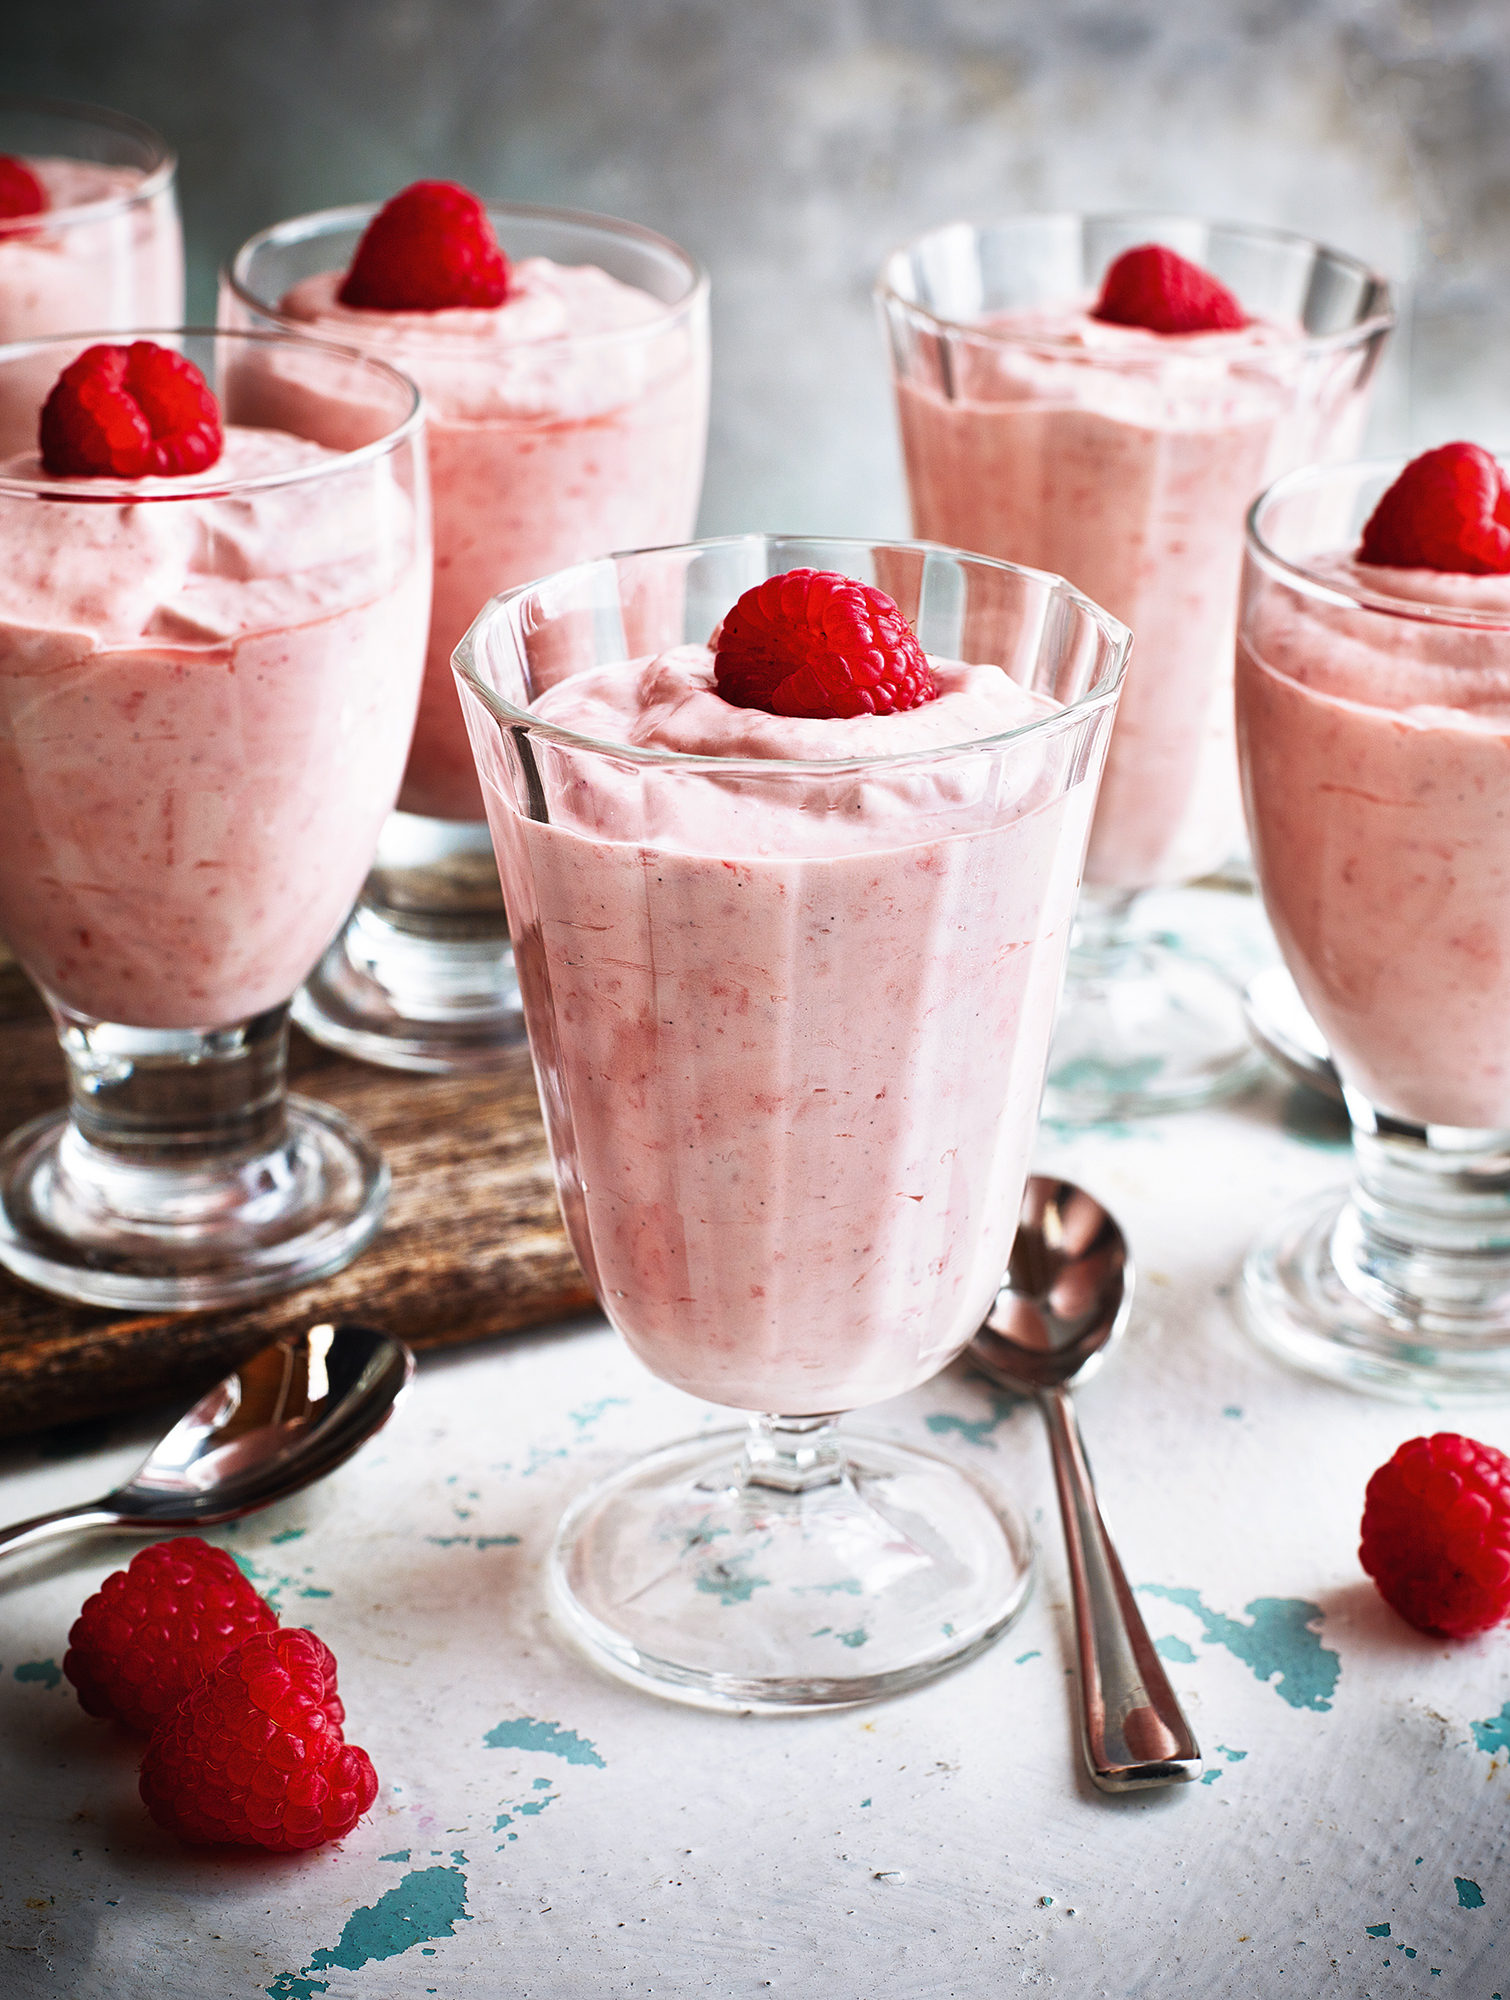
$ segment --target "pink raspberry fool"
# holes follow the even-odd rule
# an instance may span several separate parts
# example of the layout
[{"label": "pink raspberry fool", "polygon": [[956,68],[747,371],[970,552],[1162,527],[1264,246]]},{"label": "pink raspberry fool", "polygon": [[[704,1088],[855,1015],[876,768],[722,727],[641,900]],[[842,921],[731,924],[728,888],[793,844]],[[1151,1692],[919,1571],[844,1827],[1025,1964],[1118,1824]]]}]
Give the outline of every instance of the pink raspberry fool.
[{"label": "pink raspberry fool", "polygon": [[228,1554],[195,1537],[181,1537],[144,1548],[125,1570],[114,1572],[86,1602],[72,1628],[63,1666],[86,1712],[149,1733],[205,1675],[242,1641],[277,1628],[277,1617]]},{"label": "pink raspberry fool", "polygon": [[1440,1433],[1407,1441],[1369,1480],[1361,1532],[1360,1561],[1388,1604],[1420,1631],[1458,1638],[1489,1630],[1510,1618],[1510,1458],[1494,1448],[1455,1433]]},{"label": "pink raspberry fool", "polygon": [[768,579],[744,593],[726,616],[719,631],[714,667],[717,692],[733,705],[785,716],[832,719],[906,711],[936,698],[940,690],[924,652],[899,608],[885,592],[834,572],[799,568]]},{"label": "pink raspberry fool", "polygon": [[345,1836],[372,1804],[377,1794],[377,1776],[365,1751],[344,1741],[334,1655],[315,1635],[301,1629],[285,1629],[252,1638],[226,1656],[214,1672],[192,1689],[155,1733],[141,1768],[140,1793],[155,1821],[192,1843],[233,1843],[282,1852],[306,1850]]}]

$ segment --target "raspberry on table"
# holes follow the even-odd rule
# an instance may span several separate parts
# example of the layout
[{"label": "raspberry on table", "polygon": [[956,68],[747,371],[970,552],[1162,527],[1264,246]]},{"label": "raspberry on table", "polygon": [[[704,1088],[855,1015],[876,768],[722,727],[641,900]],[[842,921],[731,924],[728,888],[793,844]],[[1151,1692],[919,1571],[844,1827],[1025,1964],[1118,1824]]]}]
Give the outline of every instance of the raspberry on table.
[{"label": "raspberry on table", "polygon": [[719,631],[714,667],[717,692],[733,705],[781,715],[831,719],[906,711],[936,698],[939,688],[926,656],[898,606],[886,593],[837,573],[799,568],[771,578],[745,592],[727,614]]},{"label": "raspberry on table", "polygon": [[1494,456],[1475,444],[1457,441],[1430,450],[1411,461],[1381,498],[1365,526],[1358,551],[1359,563],[1467,574],[1510,574],[1510,488]]},{"label": "raspberry on table", "polygon": [[509,268],[482,202],[461,185],[442,181],[417,181],[390,200],[373,218],[362,237],[337,295],[340,303],[351,307],[391,311],[436,311],[452,308],[492,308],[503,304],[509,290]]},{"label": "raspberry on table", "polygon": [[190,1842],[251,1845],[281,1852],[309,1849],[347,1834],[377,1796],[377,1776],[364,1749],[344,1743],[334,1655],[312,1632],[286,1628],[251,1638],[226,1656],[209,1676],[188,1692],[154,1734],[141,1768],[140,1794],[156,1822]]},{"label": "raspberry on table", "polygon": [[142,339],[127,347],[105,343],[88,348],[63,370],[43,406],[39,425],[43,469],[56,475],[137,477],[182,475],[204,471],[216,463],[224,446],[219,404],[200,371],[183,355]]},{"label": "raspberry on table", "polygon": [[1250,322],[1236,296],[1207,271],[1163,245],[1145,244],[1122,252],[1107,269],[1092,317],[1105,322],[1139,327],[1162,334],[1241,330]]},{"label": "raspberry on table", "polygon": [[125,1570],[113,1572],[87,1601],[70,1632],[63,1667],[86,1712],[148,1732],[233,1648],[256,1634],[277,1628],[277,1616],[225,1552],[193,1537],[181,1537],[142,1549]]},{"label": "raspberry on table", "polygon": [[24,161],[9,155],[0,155],[0,221],[28,216],[46,211],[50,205],[47,194],[42,184]]},{"label": "raspberry on table", "polygon": [[1492,1447],[1452,1432],[1408,1440],[1369,1480],[1361,1532],[1360,1561],[1386,1601],[1417,1630],[1461,1638],[1490,1629],[1510,1617],[1510,1457]]}]

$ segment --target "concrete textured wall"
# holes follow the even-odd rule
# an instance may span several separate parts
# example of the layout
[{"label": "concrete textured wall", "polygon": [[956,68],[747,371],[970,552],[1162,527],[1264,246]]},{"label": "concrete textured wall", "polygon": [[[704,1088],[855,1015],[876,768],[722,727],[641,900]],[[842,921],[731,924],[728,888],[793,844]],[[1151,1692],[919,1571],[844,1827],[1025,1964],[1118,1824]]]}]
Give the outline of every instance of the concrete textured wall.
[{"label": "concrete textured wall", "polygon": [[713,273],[715,401],[703,529],[771,528],[865,534],[904,531],[906,512],[884,363],[868,294],[882,253],[934,221],[1028,207],[1171,207],[1302,230],[1372,259],[1408,285],[1408,315],[1374,428],[1380,449],[1463,435],[1510,445],[1510,0],[256,0],[9,0],[2,86],[93,99],[147,118],[179,147],[195,313],[212,311],[215,266],[251,231],[291,213],[386,194],[418,175],[448,175],[498,197],[601,209],[662,229],[700,256]]}]

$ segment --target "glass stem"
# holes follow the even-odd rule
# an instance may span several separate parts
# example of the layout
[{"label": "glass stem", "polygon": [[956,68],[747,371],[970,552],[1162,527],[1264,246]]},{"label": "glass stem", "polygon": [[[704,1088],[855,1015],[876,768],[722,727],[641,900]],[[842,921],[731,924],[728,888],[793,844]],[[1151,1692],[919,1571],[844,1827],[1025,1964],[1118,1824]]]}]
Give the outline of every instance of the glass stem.
[{"label": "glass stem", "polygon": [[1071,952],[1077,977],[1110,977],[1133,948],[1128,933],[1130,913],[1138,895],[1138,890],[1087,886],[1081,889],[1071,940]]},{"label": "glass stem", "polygon": [[752,1415],[744,1452],[743,1483],[789,1493],[802,1493],[841,1482],[845,1474],[845,1457],[836,1414],[792,1418],[773,1414]]},{"label": "glass stem", "polygon": [[53,1001],[51,1009],[68,1067],[71,1116],[77,1134],[102,1168],[181,1171],[240,1161],[276,1149],[286,1133],[287,1004],[277,1007],[228,1028],[209,1030],[156,1030],[127,1027],[81,1016]]}]

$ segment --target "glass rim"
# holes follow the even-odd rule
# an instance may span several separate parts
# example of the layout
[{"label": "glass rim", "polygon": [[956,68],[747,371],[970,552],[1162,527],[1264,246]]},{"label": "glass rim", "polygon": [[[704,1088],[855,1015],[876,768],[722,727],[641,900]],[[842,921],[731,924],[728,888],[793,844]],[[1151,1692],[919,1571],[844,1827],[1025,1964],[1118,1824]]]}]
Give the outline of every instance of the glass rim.
[{"label": "glass rim", "polygon": [[[1064,336],[1019,333],[933,311],[900,291],[889,275],[895,265],[931,238],[962,228],[978,234],[1014,222],[1197,224],[1208,230],[1270,243],[1308,247],[1349,268],[1381,289],[1386,303],[1367,318],[1330,334],[1302,333],[1286,340],[1248,343],[1256,354],[1279,346],[1287,353],[1345,348],[1391,330],[1397,319],[1391,282],[1377,267],[1302,232],[1249,223],[1232,222],[1167,209],[1065,210],[1025,210],[983,218],[960,217],[928,227],[896,245],[884,255],[873,288],[873,298],[884,307],[892,307],[941,332],[967,335],[987,344],[1030,349],[1099,366],[1135,366],[1186,350],[1175,348],[1120,354],[1089,351]],[[1241,352],[1243,328],[1225,336],[1230,343],[1222,352]]]},{"label": "glass rim", "polygon": [[[1114,703],[1120,691],[1133,638],[1131,631],[1065,579],[1054,573],[921,540],[748,533],[621,551],[574,565],[494,595],[481,609],[452,653],[453,670],[500,722],[575,751],[584,750],[638,765],[748,777],[777,773],[821,777],[879,769],[896,770],[989,751],[1040,734],[1061,730]],[[554,723],[505,699],[484,683],[474,668],[475,640],[486,630],[506,621],[509,609],[534,591],[623,562],[656,555],[679,556],[757,544],[769,548],[787,543],[826,546],[838,551],[886,551],[937,556],[1048,584],[1052,595],[1078,609],[1109,650],[1108,662],[1090,690],[1046,714],[993,735],[879,755],[861,754],[828,759],[734,757],[647,748],[591,737]]]},{"label": "glass rim", "polygon": [[[1510,609],[1502,611],[1399,597],[1317,574],[1304,563],[1282,556],[1266,538],[1262,518],[1267,507],[1293,497],[1298,491],[1349,475],[1360,484],[1369,477],[1393,480],[1418,454],[1403,454],[1390,457],[1303,466],[1276,479],[1253,500],[1245,518],[1245,556],[1274,579],[1317,601],[1427,625],[1448,628],[1510,631]],[[1490,454],[1510,472],[1510,456],[1497,452]]]},{"label": "glass rim", "polygon": [[111,129],[144,142],[156,159],[135,188],[94,201],[43,211],[37,216],[15,218],[0,227],[0,240],[100,220],[152,200],[174,181],[178,164],[176,153],[153,127],[127,114],[81,101],[8,92],[0,94],[0,116],[8,110],[38,112]]},{"label": "glass rim", "polygon": [[[663,335],[699,308],[709,295],[710,278],[702,264],[672,239],[640,224],[590,211],[544,205],[505,202],[479,197],[489,217],[514,217],[543,222],[559,222],[594,229],[670,253],[682,266],[689,284],[683,298],[664,304],[661,313],[633,325],[589,334],[555,332],[501,343],[512,352],[522,349],[569,346],[590,349]],[[385,204],[373,201],[314,211],[273,224],[247,238],[220,270],[220,281],[243,306],[291,331],[308,325],[259,298],[246,282],[246,270],[256,253],[269,246],[302,242],[346,228],[363,229]],[[474,354],[487,336],[450,329],[426,331],[423,322],[427,315],[417,313],[404,316],[419,323],[394,330],[389,314],[381,338],[398,349],[407,341],[422,341],[426,348]],[[356,339],[361,329],[353,324],[348,335]]]},{"label": "glass rim", "polygon": [[143,491],[141,479],[94,477],[19,479],[0,476],[0,497],[49,502],[150,505],[219,498],[309,483],[386,457],[422,434],[426,407],[418,387],[397,368],[356,348],[321,339],[295,336],[286,332],[185,326],[70,333],[0,344],[0,370],[8,362],[51,348],[68,348],[70,361],[90,344],[125,345],[139,339],[159,339],[165,344],[191,337],[308,349],[368,369],[401,390],[409,405],[403,417],[376,439],[350,450],[336,451],[312,464],[283,471],[216,480],[191,475],[195,482],[164,491]]}]

